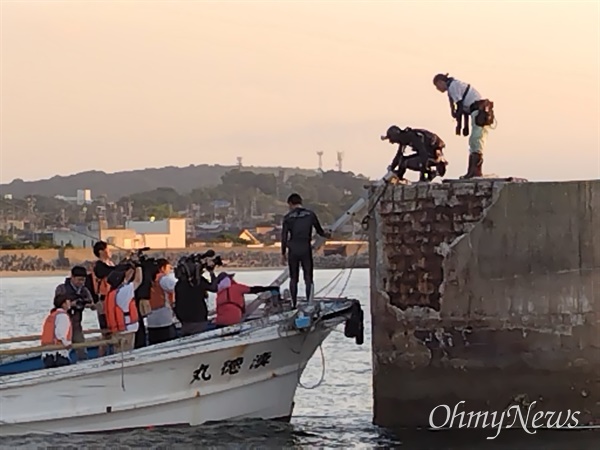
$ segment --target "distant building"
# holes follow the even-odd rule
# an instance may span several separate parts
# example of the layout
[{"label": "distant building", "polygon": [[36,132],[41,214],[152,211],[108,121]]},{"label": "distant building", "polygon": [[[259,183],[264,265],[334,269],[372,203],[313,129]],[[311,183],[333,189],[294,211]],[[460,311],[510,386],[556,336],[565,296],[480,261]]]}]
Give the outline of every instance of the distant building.
[{"label": "distant building", "polygon": [[55,195],[54,198],[70,203],[75,203],[78,205],[92,204],[91,189],[79,189],[74,197],[59,195]]},{"label": "distant building", "polygon": [[76,227],[71,229],[57,229],[51,231],[53,244],[60,246],[65,246],[69,244],[77,248],[92,248],[95,243],[100,240],[99,235],[97,230],[92,230],[86,227]]},{"label": "distant building", "polygon": [[92,203],[91,193],[91,189],[79,189],[81,190],[77,190],[77,194],[76,199],[77,204],[80,205],[88,204]]},{"label": "distant building", "polygon": [[238,238],[247,242],[254,245],[261,244],[260,240],[254,236],[254,234],[249,230],[244,228],[238,236]]},{"label": "distant building", "polygon": [[155,249],[185,249],[187,244],[186,235],[186,218],[170,218],[159,221],[126,221],[126,228],[133,230],[139,235],[143,236],[143,245]]},{"label": "distant building", "polygon": [[114,228],[112,229],[108,228],[106,229],[102,229],[101,235],[103,241],[117,248],[129,250],[144,247],[144,237],[136,233],[135,230],[124,228]]},{"label": "distant building", "polygon": [[4,199],[7,200],[12,200],[13,198],[12,194],[4,194]]},{"label": "distant building", "polygon": [[79,227],[72,229],[60,229],[51,231],[54,245],[65,246],[69,244],[77,248],[91,248],[99,239],[119,249],[135,249],[148,246],[153,249],[181,249],[186,248],[186,219],[177,218],[151,222],[139,221],[127,221],[125,228],[107,228],[105,220],[99,232],[96,222],[90,227]]}]

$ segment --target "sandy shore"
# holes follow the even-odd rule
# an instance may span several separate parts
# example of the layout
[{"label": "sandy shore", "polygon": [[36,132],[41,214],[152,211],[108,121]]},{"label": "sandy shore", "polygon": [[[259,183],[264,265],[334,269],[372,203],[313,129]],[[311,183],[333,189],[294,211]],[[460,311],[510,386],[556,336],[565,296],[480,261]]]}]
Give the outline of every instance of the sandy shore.
[{"label": "sandy shore", "polygon": [[[35,277],[44,277],[69,276],[69,270],[52,270],[48,271],[0,271],[0,278],[12,278]],[[237,267],[229,266],[227,267],[219,267],[216,272],[225,271],[235,272],[252,271],[284,270],[283,267]]]}]

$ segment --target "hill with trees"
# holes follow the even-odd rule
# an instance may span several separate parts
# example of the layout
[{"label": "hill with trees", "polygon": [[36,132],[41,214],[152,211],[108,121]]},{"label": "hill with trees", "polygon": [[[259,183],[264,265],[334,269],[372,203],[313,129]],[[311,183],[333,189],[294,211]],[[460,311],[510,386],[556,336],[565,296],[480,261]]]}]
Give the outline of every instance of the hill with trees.
[{"label": "hill with trees", "polygon": [[[338,217],[364,193],[364,187],[369,181],[366,177],[348,172],[311,172],[307,175],[297,173],[285,178],[282,174],[258,173],[248,170],[233,169],[224,173],[214,186],[203,186],[198,181],[193,188],[182,192],[171,186],[160,186],[127,195],[121,195],[112,203],[106,198],[96,199],[92,205],[80,206],[44,195],[32,195],[25,199],[0,199],[0,213],[7,219],[35,221],[35,228],[72,225],[97,220],[98,205],[105,209],[107,219],[125,215],[134,219],[145,220],[152,216],[158,220],[169,217],[176,217],[183,214],[192,215],[202,220],[217,216],[227,216],[241,222],[257,215],[271,214],[282,215],[287,211],[286,199],[291,192],[298,192],[305,200],[305,204],[316,212],[324,223],[330,223]],[[113,224],[120,221],[112,218]]]},{"label": "hill with trees", "polygon": [[[10,194],[15,198],[24,198],[30,195],[41,195],[51,197],[58,195],[70,197],[75,196],[78,189],[90,189],[93,196],[105,195],[108,200],[116,200],[125,195],[130,195],[163,187],[169,187],[181,194],[203,187],[215,186],[219,184],[223,175],[229,171],[238,167],[234,166],[208,165],[204,164],[181,167],[146,168],[138,170],[107,173],[100,171],[88,171],[66,176],[57,176],[47,179],[32,181],[14,180],[10,183],[0,185],[0,191],[4,194]],[[295,168],[263,167],[250,167],[243,167],[243,171],[249,171],[259,174],[269,174],[276,175],[283,170],[287,176],[298,174],[308,176],[315,174],[314,170]]]}]

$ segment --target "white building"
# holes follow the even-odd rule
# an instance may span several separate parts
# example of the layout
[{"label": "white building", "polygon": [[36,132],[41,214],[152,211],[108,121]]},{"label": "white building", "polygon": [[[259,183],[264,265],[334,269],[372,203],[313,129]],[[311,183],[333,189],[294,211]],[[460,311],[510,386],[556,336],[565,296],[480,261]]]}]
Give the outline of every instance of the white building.
[{"label": "white building", "polygon": [[187,244],[186,235],[186,218],[170,218],[159,221],[127,221],[125,227],[133,230],[139,235],[143,236],[144,245],[153,249],[185,249]]},{"label": "white building", "polygon": [[91,193],[91,189],[78,189],[77,192],[76,201],[78,205],[81,205],[88,204],[92,203]]}]

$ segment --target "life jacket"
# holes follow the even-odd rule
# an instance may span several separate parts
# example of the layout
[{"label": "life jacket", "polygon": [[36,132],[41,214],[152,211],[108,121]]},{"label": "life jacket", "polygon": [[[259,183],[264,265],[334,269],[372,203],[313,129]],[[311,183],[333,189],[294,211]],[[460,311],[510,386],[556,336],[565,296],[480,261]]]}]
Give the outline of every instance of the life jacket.
[{"label": "life jacket", "polygon": [[232,280],[231,285],[228,287],[219,291],[216,297],[216,318],[215,322],[219,325],[232,325],[241,322],[245,308],[245,303],[244,294],[249,293],[250,289],[248,286],[238,283]]},{"label": "life jacket", "polygon": [[138,321],[138,312],[134,296],[129,300],[128,311],[124,312],[117,304],[116,299],[118,289],[113,289],[108,292],[104,303],[106,318],[108,328],[112,333],[126,331],[127,325],[139,322]]},{"label": "life jacket", "polygon": [[[56,317],[60,314],[68,314],[63,308],[58,308],[51,311],[49,315],[45,319],[43,325],[41,337],[41,346],[62,344],[61,340],[58,340],[55,333],[55,329]],[[71,341],[72,337],[72,326],[69,318],[69,322],[67,334],[67,340]]]},{"label": "life jacket", "polygon": [[160,280],[165,274],[161,273],[157,275],[157,276],[154,282],[152,283],[150,291],[150,300],[149,298],[151,309],[154,310],[159,309],[165,307],[165,294],[167,298],[170,306],[172,306],[174,302],[174,293],[164,291],[160,285]]},{"label": "life jacket", "polygon": [[[94,292],[97,296],[99,301],[103,301],[106,297],[110,290],[110,286],[107,281],[106,277],[101,279],[97,278],[93,269],[90,274],[91,275]],[[94,263],[97,264],[98,262]]]}]

